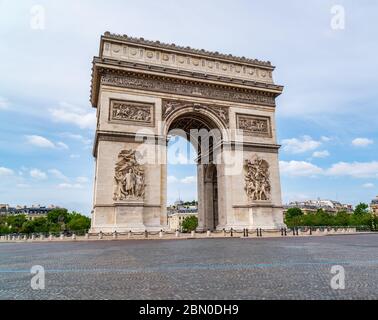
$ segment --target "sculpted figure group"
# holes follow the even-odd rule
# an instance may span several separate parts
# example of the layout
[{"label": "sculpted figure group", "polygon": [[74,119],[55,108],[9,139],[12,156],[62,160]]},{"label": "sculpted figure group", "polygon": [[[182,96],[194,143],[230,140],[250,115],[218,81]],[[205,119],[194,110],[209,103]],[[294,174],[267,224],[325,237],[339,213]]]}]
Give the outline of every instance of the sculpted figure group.
[{"label": "sculpted figure group", "polygon": [[246,165],[245,163],[247,174],[246,172],[245,180],[246,184],[245,189],[249,198],[252,200],[269,200],[271,188],[269,176],[269,164],[264,160],[257,157],[253,160],[246,160]]},{"label": "sculpted figure group", "polygon": [[135,157],[136,152],[132,150],[124,150],[119,153],[118,158],[115,169],[114,183],[113,200],[143,199],[144,195],[145,186],[144,179],[144,171],[141,165],[137,162],[136,155]]}]

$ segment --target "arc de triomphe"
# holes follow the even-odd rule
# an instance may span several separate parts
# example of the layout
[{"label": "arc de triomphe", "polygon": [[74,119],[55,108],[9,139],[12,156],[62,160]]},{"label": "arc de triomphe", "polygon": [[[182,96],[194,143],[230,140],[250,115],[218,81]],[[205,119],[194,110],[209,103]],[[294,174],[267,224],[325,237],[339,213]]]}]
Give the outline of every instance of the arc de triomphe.
[{"label": "arc de triomphe", "polygon": [[92,107],[97,108],[97,125],[93,152],[95,159],[94,201],[91,232],[155,231],[167,228],[167,179],[166,150],[167,142],[172,133],[183,135],[191,141],[197,150],[197,173],[199,230],[253,228],[276,229],[283,226],[283,213],[278,162],[278,146],[276,142],[275,109],[275,98],[281,94],[284,87],[274,84],[272,76],[273,67],[270,63],[168,44],[107,33],[101,37],[99,56],[93,59],[91,94]]}]

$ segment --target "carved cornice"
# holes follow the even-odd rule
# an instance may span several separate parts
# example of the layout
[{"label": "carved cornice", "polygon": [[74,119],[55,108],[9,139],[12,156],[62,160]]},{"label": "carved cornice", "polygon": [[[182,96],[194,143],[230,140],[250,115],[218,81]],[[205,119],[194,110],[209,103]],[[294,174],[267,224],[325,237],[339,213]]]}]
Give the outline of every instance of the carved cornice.
[{"label": "carved cornice", "polygon": [[218,83],[221,85],[240,86],[240,89],[247,89],[261,91],[268,91],[274,94],[275,98],[283,92],[283,86],[277,85],[272,83],[268,83],[251,80],[241,79],[231,77],[215,75],[201,72],[196,72],[178,69],[167,66],[158,66],[141,63],[105,58],[94,57],[93,61],[91,85],[91,101],[94,108],[96,105],[99,88],[99,79],[104,70],[115,70],[112,72],[124,72],[131,71],[137,73],[143,73],[158,74],[164,77],[169,77],[173,76],[188,79],[195,81],[197,80],[202,81],[210,81]]},{"label": "carved cornice", "polygon": [[222,59],[236,62],[245,63],[267,68],[274,69],[270,61],[261,61],[261,60],[235,56],[231,54],[224,54],[217,52],[213,52],[202,49],[196,49],[189,47],[179,46],[173,43],[169,44],[163,43],[159,41],[153,41],[142,38],[131,37],[126,35],[114,34],[109,32],[105,32],[101,39],[118,40],[133,43],[139,45],[155,47],[156,48],[172,50],[181,52],[210,57],[217,59]]},{"label": "carved cornice", "polygon": [[275,107],[275,97],[280,93],[274,92],[257,90],[211,83],[187,80],[186,79],[172,78],[150,74],[142,74],[121,70],[117,70],[106,68],[98,68],[96,78],[99,83],[91,85],[95,92],[92,92],[92,105],[96,106],[97,97],[100,84],[146,91],[158,92],[172,94],[205,98],[219,100]]}]

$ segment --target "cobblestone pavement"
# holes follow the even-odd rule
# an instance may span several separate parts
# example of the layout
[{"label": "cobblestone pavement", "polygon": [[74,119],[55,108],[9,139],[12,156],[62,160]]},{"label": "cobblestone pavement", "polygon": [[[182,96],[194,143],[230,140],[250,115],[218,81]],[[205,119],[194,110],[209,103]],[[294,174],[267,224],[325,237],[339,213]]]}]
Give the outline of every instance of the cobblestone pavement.
[{"label": "cobblestone pavement", "polygon": [[[0,299],[378,299],[378,233],[365,235],[340,235],[336,236],[258,239],[209,239],[145,241],[141,240],[50,243],[0,243]],[[34,265],[42,265],[45,269],[46,275],[45,290],[33,291],[30,284],[32,276],[29,270]],[[329,282],[333,276],[330,269],[334,265],[342,265],[345,269],[345,290],[332,290]]]}]

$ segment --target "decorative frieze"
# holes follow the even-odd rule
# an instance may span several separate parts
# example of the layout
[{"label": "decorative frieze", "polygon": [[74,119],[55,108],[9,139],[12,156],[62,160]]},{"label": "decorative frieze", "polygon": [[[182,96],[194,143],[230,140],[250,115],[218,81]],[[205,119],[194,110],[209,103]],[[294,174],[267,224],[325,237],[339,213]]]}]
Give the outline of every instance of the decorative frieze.
[{"label": "decorative frieze", "polygon": [[272,137],[272,133],[270,117],[258,116],[247,115],[241,114],[237,114],[236,117],[237,125],[237,129],[243,130],[243,133],[248,135],[271,138]]},{"label": "decorative frieze", "polygon": [[245,167],[246,171],[245,180],[245,190],[249,199],[255,201],[266,200],[270,200],[271,187],[269,173],[269,165],[267,161],[256,156],[255,159],[245,160]]},{"label": "decorative frieze", "polygon": [[190,107],[194,109],[200,109],[208,111],[212,113],[219,118],[220,121],[227,127],[229,127],[229,108],[225,106],[212,105],[208,104],[196,103],[178,100],[174,100],[162,99],[162,110],[163,110],[162,114],[163,120],[167,119],[170,115],[181,108]]},{"label": "decorative frieze", "polygon": [[101,77],[101,83],[104,85],[108,85],[143,90],[167,93],[180,95],[200,97],[245,103],[250,103],[271,106],[275,107],[275,99],[272,93],[255,90],[242,89],[229,86],[215,85],[217,84],[211,85],[206,83],[202,83],[194,81],[182,80],[164,77],[140,75],[133,73],[128,73],[120,74],[109,72],[105,72]]},{"label": "decorative frieze", "polygon": [[124,121],[128,123],[132,122],[132,124],[141,125],[153,125],[154,113],[154,105],[152,104],[136,102],[128,101],[114,100],[110,100],[110,121]]},{"label": "decorative frieze", "polygon": [[196,72],[201,72],[223,76],[227,76],[240,79],[257,81],[267,83],[273,83],[272,72],[274,68],[269,62],[265,62],[254,59],[240,58],[228,55],[193,49],[187,47],[183,48],[175,45],[165,45],[159,42],[148,41],[127,37],[107,34],[103,44],[102,57],[105,57],[119,60],[137,62],[158,66],[167,66],[183,70],[188,70]]}]

